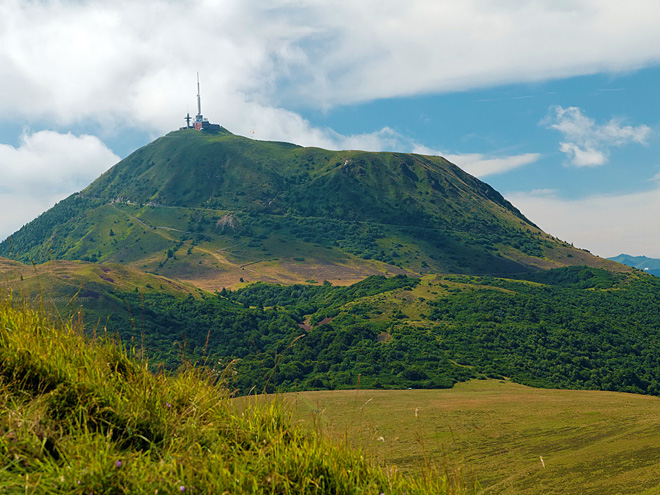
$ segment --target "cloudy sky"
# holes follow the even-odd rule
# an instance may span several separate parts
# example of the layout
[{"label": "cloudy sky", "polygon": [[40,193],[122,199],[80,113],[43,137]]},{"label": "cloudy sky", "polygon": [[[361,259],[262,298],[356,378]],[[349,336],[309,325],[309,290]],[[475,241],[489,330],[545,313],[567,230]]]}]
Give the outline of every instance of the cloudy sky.
[{"label": "cloudy sky", "polygon": [[0,240],[63,198],[85,187],[110,166],[155,138],[181,126],[186,112],[196,113],[196,72],[201,74],[203,115],[238,134],[335,149],[391,150],[442,155],[495,187],[548,233],[605,257],[623,253],[660,257],[660,1],[651,0],[267,0],[0,0]]}]

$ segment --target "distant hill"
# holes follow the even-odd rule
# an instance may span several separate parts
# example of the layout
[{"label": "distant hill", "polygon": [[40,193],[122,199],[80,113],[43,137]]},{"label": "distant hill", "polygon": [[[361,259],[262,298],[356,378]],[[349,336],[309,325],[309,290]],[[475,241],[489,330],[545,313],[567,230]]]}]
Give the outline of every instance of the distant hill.
[{"label": "distant hill", "polygon": [[448,273],[504,275],[572,265],[586,265],[620,271],[621,266],[590,255],[546,234],[492,188],[440,157],[400,153],[377,153],[306,148],[287,143],[258,141],[234,135],[223,129],[215,135],[189,130],[175,131],[132,153],[78,194],[65,199],[0,244],[0,255],[26,262],[42,263],[51,259],[79,260],[128,264],[138,269],[189,282],[209,290],[238,286],[242,281],[293,283],[330,282],[349,285],[371,275]]},{"label": "distant hill", "polygon": [[639,269],[656,276],[660,276],[660,259],[656,259],[643,256],[633,256],[626,254],[622,254],[608,259],[625,265],[631,267]]},{"label": "distant hill", "polygon": [[[155,294],[177,300],[181,300],[189,297],[200,298],[203,292],[188,284],[156,275],[143,272],[129,266],[112,263],[101,264],[79,261],[54,260],[40,265],[27,265],[0,257],[0,296],[5,297],[9,294],[15,301],[28,302],[32,306],[44,309],[59,319],[82,312],[87,333],[92,334],[109,331],[114,335],[119,335],[125,342],[133,344],[137,342],[152,349],[160,349],[157,333],[145,333],[140,300]],[[127,295],[134,297],[137,303],[127,305]]]},{"label": "distant hill", "polygon": [[182,297],[200,293],[199,289],[184,283],[164,277],[143,272],[128,266],[110,263],[104,264],[76,261],[55,260],[39,265],[28,265],[0,257],[0,288],[28,299],[40,299],[46,303],[51,301],[75,303],[76,299],[81,299],[87,302],[101,298],[107,299],[107,294],[115,292],[133,292],[137,290],[145,294],[156,293]]}]

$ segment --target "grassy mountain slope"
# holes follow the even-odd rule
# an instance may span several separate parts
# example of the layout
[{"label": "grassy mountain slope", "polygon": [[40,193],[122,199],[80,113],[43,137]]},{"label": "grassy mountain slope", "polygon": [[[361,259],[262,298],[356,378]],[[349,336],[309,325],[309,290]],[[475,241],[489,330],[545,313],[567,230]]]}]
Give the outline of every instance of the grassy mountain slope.
[{"label": "grassy mountain slope", "polygon": [[278,407],[252,407],[239,413],[229,405],[227,392],[217,383],[219,377],[186,369],[174,377],[150,373],[146,363],[129,358],[123,349],[110,339],[91,344],[79,335],[74,324],[52,325],[44,315],[26,308],[17,308],[3,300],[0,307],[0,490],[8,493],[97,494],[212,493],[330,494],[342,493],[433,494],[451,493],[441,475],[420,479],[405,478],[392,470],[382,469],[361,456],[293,424],[290,417]]},{"label": "grassy mountain slope", "polygon": [[127,157],[80,193],[67,198],[0,244],[0,255],[27,262],[60,259],[126,263],[140,269],[191,282],[210,290],[254,280],[288,283],[329,280],[334,283],[352,283],[371,275],[446,273],[508,274],[568,265],[606,266],[614,271],[623,267],[576,249],[543,233],[495,190],[441,158],[399,153],[372,153],[357,151],[329,151],[283,143],[256,141],[224,132],[212,135],[187,130],[170,133]]},{"label": "grassy mountain slope", "polygon": [[[217,488],[267,493],[273,478],[294,493],[332,493],[343,490],[352,493],[442,493],[442,486],[420,488],[420,482],[382,476],[364,464],[351,464],[358,458],[292,428],[280,411],[257,408],[242,416],[227,407],[226,392],[210,384],[224,371],[223,384],[233,388],[237,379],[256,384],[267,379],[281,387],[302,388],[327,383],[333,387],[382,385],[424,387],[429,380],[494,376],[508,372],[516,381],[574,388],[608,388],[658,394],[658,279],[644,274],[620,275],[588,268],[566,268],[529,275],[525,281],[468,276],[426,276],[422,280],[403,277],[369,279],[350,287],[256,285],[223,295],[184,299],[154,291],[141,296],[133,291],[120,294],[136,308],[141,303],[147,325],[157,320],[199,331],[199,342],[219,351],[229,328],[221,326],[223,319],[238,324],[236,335],[245,340],[228,343],[230,349],[252,348],[241,361],[202,373],[185,372],[174,377],[148,373],[146,363],[127,359],[123,351],[108,339],[90,347],[81,336],[80,322],[52,325],[43,314],[0,304],[0,457],[7,468],[0,473],[0,486],[11,491],[49,487],[50,493],[74,493],[128,491],[132,493],[175,492],[182,485],[191,494]],[[305,402],[293,418],[301,418],[313,403],[322,429],[330,421],[351,437],[353,427],[364,448],[378,459],[411,468],[447,452],[476,478],[501,493],[553,493],[639,493],[639,487],[655,488],[657,459],[652,418],[658,404],[642,399],[587,394],[489,389],[477,397],[460,388],[446,396],[437,391],[400,391],[408,396],[400,403],[392,392],[351,392],[334,396],[296,395]],[[9,270],[36,270],[0,259]],[[353,414],[345,428],[336,420],[336,414]],[[321,472],[327,485],[315,492]],[[10,280],[14,287],[33,281]],[[310,358],[316,375],[306,372]],[[134,345],[133,355],[140,356],[139,344]],[[305,335],[291,346],[292,336]],[[218,356],[203,356],[217,364]]]}]

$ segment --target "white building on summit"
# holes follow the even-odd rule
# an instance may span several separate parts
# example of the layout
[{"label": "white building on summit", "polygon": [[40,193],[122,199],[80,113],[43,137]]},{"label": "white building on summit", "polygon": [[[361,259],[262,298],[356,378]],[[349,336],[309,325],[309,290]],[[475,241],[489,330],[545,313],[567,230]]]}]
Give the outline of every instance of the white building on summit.
[{"label": "white building on summit", "polygon": [[219,131],[221,128],[221,126],[217,124],[211,124],[207,119],[203,117],[201,110],[201,99],[199,78],[199,74],[197,74],[197,100],[198,112],[194,119],[192,126],[190,124],[191,118],[188,112],[185,118],[186,126],[181,129],[188,129],[193,128],[200,131]]}]

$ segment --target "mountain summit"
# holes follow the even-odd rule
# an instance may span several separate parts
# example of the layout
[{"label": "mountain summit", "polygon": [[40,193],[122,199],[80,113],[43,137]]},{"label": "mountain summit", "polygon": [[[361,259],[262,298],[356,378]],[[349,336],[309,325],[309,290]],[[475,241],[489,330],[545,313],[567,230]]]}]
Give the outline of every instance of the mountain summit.
[{"label": "mountain summit", "polygon": [[56,259],[125,262],[141,269],[189,281],[210,290],[246,281],[313,282],[351,283],[373,274],[422,274],[432,272],[480,274],[510,274],[576,264],[599,266],[609,263],[545,234],[495,190],[441,157],[389,152],[331,151],[279,142],[260,141],[238,136],[221,127],[214,134],[185,129],[167,134],[123,159],[84,190],[65,199],[0,244],[0,255],[36,263]]}]

